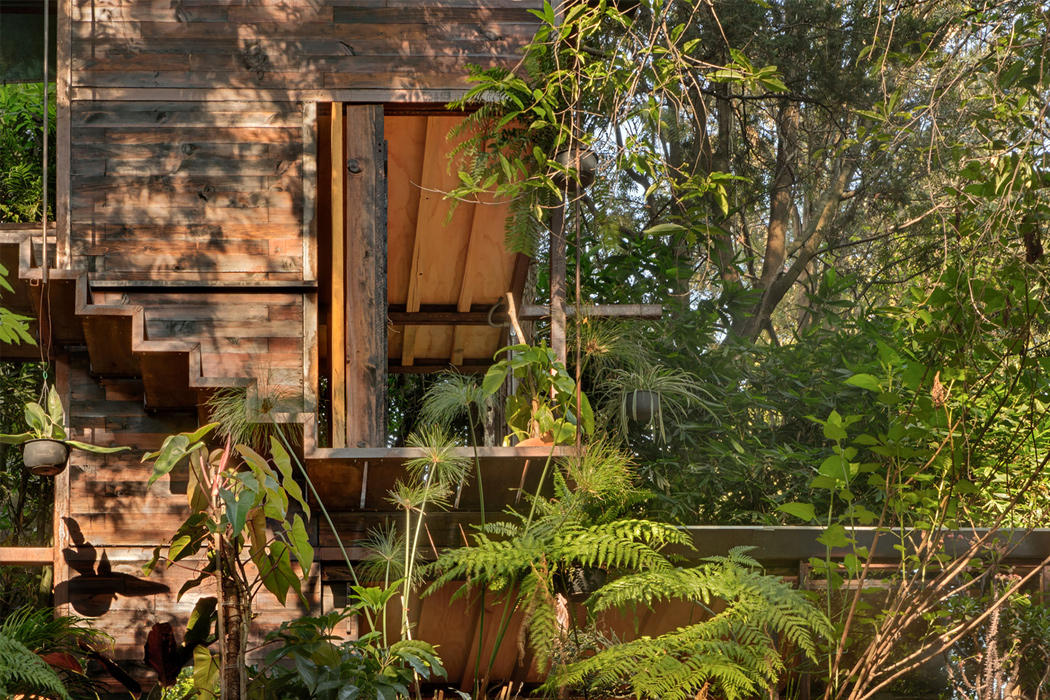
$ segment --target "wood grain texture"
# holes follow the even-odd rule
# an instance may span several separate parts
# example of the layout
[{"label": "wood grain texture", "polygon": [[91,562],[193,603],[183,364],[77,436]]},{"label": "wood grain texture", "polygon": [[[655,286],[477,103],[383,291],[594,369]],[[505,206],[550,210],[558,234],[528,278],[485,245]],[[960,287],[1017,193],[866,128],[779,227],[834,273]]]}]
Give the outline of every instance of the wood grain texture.
[{"label": "wood grain texture", "polygon": [[347,106],[345,129],[346,158],[345,165],[345,247],[346,368],[347,446],[376,447],[386,444],[386,260],[387,256],[386,211],[387,180],[382,106]]},{"label": "wood grain texture", "polygon": [[346,130],[343,104],[334,102],[331,109],[330,128],[330,153],[329,157],[330,175],[331,246],[329,315],[328,326],[331,399],[331,441],[333,447],[347,447],[347,348],[346,344],[347,322],[347,296],[346,283],[347,275],[346,238],[346,149],[345,142]]},{"label": "wood grain texture", "polygon": [[520,61],[520,50],[534,35],[539,20],[528,11],[542,7],[537,0],[495,4],[486,0],[443,2],[425,5],[407,0],[382,4],[293,0],[230,3],[196,0],[174,3],[158,0],[106,0],[73,6],[68,24],[73,88],[202,89],[213,94],[230,89],[291,89],[300,100],[305,90],[394,89],[408,99],[408,91],[420,90],[432,100],[443,101],[445,91],[464,89],[467,63],[513,67]]},{"label": "wood grain texture", "polygon": [[72,146],[71,249],[76,267],[90,271],[94,279],[303,279],[304,270],[304,137],[302,105],[270,103],[219,106],[205,103],[150,102],[74,103],[72,113]]}]

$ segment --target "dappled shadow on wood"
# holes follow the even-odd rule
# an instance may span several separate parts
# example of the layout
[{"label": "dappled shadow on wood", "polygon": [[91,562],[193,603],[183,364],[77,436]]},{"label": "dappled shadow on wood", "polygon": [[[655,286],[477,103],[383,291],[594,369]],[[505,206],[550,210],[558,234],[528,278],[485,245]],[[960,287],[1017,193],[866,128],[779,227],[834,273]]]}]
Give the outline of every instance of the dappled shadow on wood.
[{"label": "dappled shadow on wood", "polygon": [[63,521],[67,527],[73,547],[64,548],[62,552],[66,563],[78,574],[67,581],[60,582],[56,588],[56,597],[69,599],[72,607],[78,613],[87,617],[98,617],[107,613],[118,597],[138,597],[170,592],[170,588],[166,585],[112,570],[107,551],[102,551],[100,558],[95,546],[85,540],[75,519],[67,516]]}]

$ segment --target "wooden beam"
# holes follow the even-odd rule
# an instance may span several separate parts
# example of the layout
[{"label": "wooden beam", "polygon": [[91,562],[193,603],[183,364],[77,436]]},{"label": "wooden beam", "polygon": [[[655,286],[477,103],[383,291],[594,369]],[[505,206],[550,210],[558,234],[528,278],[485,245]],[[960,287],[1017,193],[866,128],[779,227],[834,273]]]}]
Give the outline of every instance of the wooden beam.
[{"label": "wooden beam", "polygon": [[[662,306],[657,304],[610,305],[587,305],[580,308],[581,315],[587,317],[656,320],[662,318]],[[548,307],[537,305],[526,305],[519,310],[518,318],[522,321],[534,321],[550,316]],[[564,308],[565,317],[576,317],[576,307],[569,305]]]},{"label": "wooden beam", "polygon": [[466,359],[457,365],[451,365],[448,359],[438,358],[416,358],[413,365],[406,366],[395,363],[388,364],[388,372],[392,374],[424,374],[445,371],[453,371],[465,374],[484,374],[493,363],[486,360],[481,361]]},{"label": "wooden beam", "polygon": [[386,320],[387,300],[386,277],[386,205],[385,146],[383,134],[383,110],[381,106],[349,106],[345,126],[347,155],[346,162],[346,262],[345,279],[347,331],[346,336],[347,362],[346,371],[347,445],[363,447],[384,445],[386,435]]},{"label": "wooden beam", "polygon": [[331,300],[328,326],[331,404],[331,419],[330,440],[333,447],[347,447],[346,344],[345,242],[344,179],[345,168],[343,103],[333,103],[332,107],[330,147],[331,153],[331,229],[332,249]]},{"label": "wooden beam", "polygon": [[[57,229],[56,262],[59,269],[68,268],[70,263],[71,199],[70,195],[71,179],[70,155],[71,143],[69,86],[71,82],[71,52],[72,0],[60,0],[57,17],[56,76],[56,194],[55,209]],[[77,261],[86,265],[86,259]]]},{"label": "wooden beam", "polygon": [[4,565],[25,566],[53,565],[54,561],[55,551],[53,547],[0,547],[0,564]]},{"label": "wooden beam", "polygon": [[[477,264],[479,241],[480,235],[476,234],[476,230],[483,220],[479,205],[471,205],[473,209],[471,227],[468,234],[467,249],[463,264],[463,270],[457,306],[457,311],[462,313],[469,311],[473,300],[475,275],[473,273],[474,268]],[[456,365],[462,364],[464,357],[464,329],[458,325],[453,329],[450,359],[451,364]]]},{"label": "wooden beam", "polygon": [[567,247],[565,233],[565,205],[560,201],[558,206],[553,210],[549,244],[550,266],[550,302],[549,313],[551,320],[550,327],[551,347],[557,360],[564,364],[566,363],[566,312],[565,308],[566,292],[566,253]]},{"label": "wooden beam", "polygon": [[442,305],[431,305],[423,307],[415,313],[406,312],[403,305],[391,305],[387,313],[387,320],[394,325],[443,326],[488,326],[490,321],[496,326],[503,326],[508,319],[505,309],[497,309],[490,317],[489,308],[484,305],[473,305],[468,309],[462,312],[453,307]]}]

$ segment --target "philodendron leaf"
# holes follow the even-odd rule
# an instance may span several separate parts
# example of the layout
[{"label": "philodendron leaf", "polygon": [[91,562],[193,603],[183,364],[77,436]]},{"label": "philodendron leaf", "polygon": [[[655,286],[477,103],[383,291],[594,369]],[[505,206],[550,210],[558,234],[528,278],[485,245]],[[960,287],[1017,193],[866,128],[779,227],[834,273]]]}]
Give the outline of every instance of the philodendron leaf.
[{"label": "philodendron leaf", "polygon": [[159,451],[148,453],[141,458],[143,462],[155,458],[153,472],[148,482],[147,487],[151,486],[158,479],[169,472],[187,455],[190,442],[189,437],[183,433],[166,437]]},{"label": "philodendron leaf", "polygon": [[183,648],[191,649],[198,644],[206,643],[211,636],[212,627],[216,618],[217,598],[210,596],[199,599],[195,606],[188,621],[183,639]]},{"label": "philodendron leaf", "polygon": [[218,698],[216,687],[218,682],[219,666],[217,658],[212,656],[211,652],[206,647],[199,645],[193,649],[194,672],[193,677],[193,685],[198,694],[198,700],[205,700],[209,698]]},{"label": "philodendron leaf", "polygon": [[291,529],[288,533],[291,547],[294,555],[302,568],[304,577],[308,575],[313,562],[314,550],[309,541],[309,536],[306,529],[304,521],[300,515],[296,513]]},{"label": "philodendron leaf", "polygon": [[[274,462],[282,476],[282,486],[287,495],[295,499],[303,509],[308,519],[310,515],[310,507],[299,486],[294,480],[290,455],[275,437],[271,437],[271,452]],[[287,502],[284,507],[287,509]]]},{"label": "philodendron leaf", "polygon": [[24,416],[26,423],[34,433],[41,437],[51,437],[51,432],[48,428],[48,421],[44,409],[38,404],[34,402],[29,402],[24,409]]},{"label": "philodendron leaf", "polygon": [[236,539],[244,529],[248,513],[254,505],[254,494],[244,489],[236,494],[227,489],[221,488],[219,494],[226,506],[226,516],[232,528],[231,536]]},{"label": "philodendron leaf", "polygon": [[217,427],[219,423],[211,423],[200,428],[192,433],[182,433],[166,437],[159,451],[146,453],[142,458],[143,463],[154,459],[154,470],[148,482],[148,487],[152,485],[157,479],[171,471],[181,460],[203,446],[202,440],[206,435]]},{"label": "philodendron leaf", "polygon": [[106,447],[94,445],[74,440],[64,440],[63,442],[71,447],[85,451],[102,454],[111,454],[132,449],[128,446]]},{"label": "philodendron leaf", "polygon": [[0,435],[0,444],[17,445],[37,438],[36,434],[29,432],[7,435]]},{"label": "philodendron leaf", "polygon": [[154,669],[157,673],[159,683],[167,688],[176,684],[182,662],[172,628],[169,623],[155,623],[148,634],[145,646],[145,663]]},{"label": "philodendron leaf", "polygon": [[268,561],[265,570],[259,569],[265,587],[273,593],[280,603],[284,606],[289,588],[294,588],[301,597],[301,585],[291,566],[290,551],[286,544],[277,540],[270,545]]}]

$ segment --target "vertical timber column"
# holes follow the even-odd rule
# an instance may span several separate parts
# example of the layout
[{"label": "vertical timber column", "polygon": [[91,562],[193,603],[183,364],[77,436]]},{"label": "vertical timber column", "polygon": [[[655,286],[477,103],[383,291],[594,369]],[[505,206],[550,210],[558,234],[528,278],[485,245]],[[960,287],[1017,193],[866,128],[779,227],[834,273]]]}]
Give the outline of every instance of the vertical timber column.
[{"label": "vertical timber column", "polygon": [[[70,537],[66,520],[70,513],[70,475],[73,467],[68,467],[53,479],[54,496],[53,533],[53,572],[52,584],[54,592],[54,605],[56,615],[70,615],[69,589],[70,571],[62,550],[70,545]],[[55,361],[55,388],[62,400],[64,412],[67,418],[72,415],[70,403],[71,399],[69,356],[64,354]],[[67,423],[66,430],[71,427]]]},{"label": "vertical timber column", "polygon": [[55,205],[56,227],[56,269],[70,268],[71,230],[70,216],[71,166],[70,152],[71,146],[70,112],[71,52],[72,0],[61,0],[58,4],[57,33],[56,98],[56,197]]},{"label": "vertical timber column", "polygon": [[347,106],[345,123],[346,169],[345,203],[346,221],[346,363],[347,447],[383,447],[386,435],[386,315],[387,301],[386,278],[386,165],[382,106]]},{"label": "vertical timber column", "polygon": [[558,361],[565,365],[567,360],[566,337],[566,263],[567,245],[565,229],[565,196],[562,192],[561,201],[552,213],[552,218],[549,249],[550,261],[550,305],[551,327],[551,347]]},{"label": "vertical timber column", "polygon": [[333,103],[331,118],[331,246],[331,301],[329,319],[329,344],[331,411],[330,445],[334,448],[346,447],[347,424],[346,367],[346,313],[347,303],[345,293],[346,265],[344,229],[345,225],[345,169],[343,103]]}]

